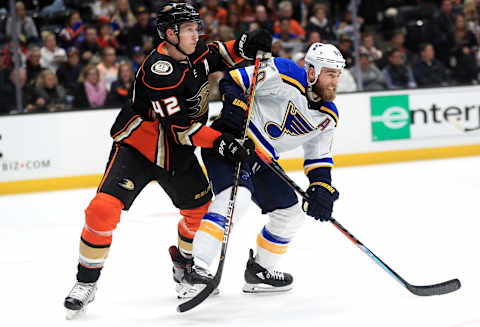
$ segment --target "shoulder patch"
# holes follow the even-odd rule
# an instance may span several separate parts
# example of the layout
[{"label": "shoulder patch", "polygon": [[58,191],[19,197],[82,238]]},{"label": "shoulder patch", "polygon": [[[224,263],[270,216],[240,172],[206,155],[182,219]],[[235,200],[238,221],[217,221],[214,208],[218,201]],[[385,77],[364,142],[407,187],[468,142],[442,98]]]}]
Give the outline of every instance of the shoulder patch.
[{"label": "shoulder patch", "polygon": [[173,67],[171,63],[170,62],[161,60],[154,63],[151,67],[151,71],[156,74],[161,75],[168,75],[172,73],[173,71]]}]

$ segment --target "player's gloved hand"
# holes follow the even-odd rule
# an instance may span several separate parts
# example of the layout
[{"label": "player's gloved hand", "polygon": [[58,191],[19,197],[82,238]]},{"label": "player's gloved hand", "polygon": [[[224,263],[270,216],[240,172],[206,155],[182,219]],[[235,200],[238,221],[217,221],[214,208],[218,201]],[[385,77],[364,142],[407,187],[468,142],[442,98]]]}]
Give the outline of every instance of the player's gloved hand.
[{"label": "player's gloved hand", "polygon": [[307,202],[304,199],[302,207],[305,212],[309,215],[313,217],[317,220],[323,221],[327,221],[331,219],[334,201],[339,198],[339,192],[332,186],[327,183],[323,182],[316,182],[311,184],[308,188],[306,192],[311,200]]},{"label": "player's gloved hand", "polygon": [[234,45],[236,52],[240,54],[244,59],[251,60],[255,58],[257,51],[262,51],[265,53],[271,53],[272,45],[272,37],[271,33],[264,29],[256,29],[256,30],[245,32],[237,39]]},{"label": "player's gloved hand", "polygon": [[226,158],[234,163],[239,162],[249,162],[252,158],[254,154],[254,144],[251,140],[247,139],[242,145],[232,134],[226,133],[222,133],[214,142],[213,146],[217,151],[220,155]]},{"label": "player's gloved hand", "polygon": [[218,130],[221,130],[232,134],[236,137],[239,138],[243,136],[243,132],[246,123],[248,106],[247,105],[247,98],[243,94],[237,95],[227,93],[222,96],[223,107],[221,112],[219,116],[215,121],[212,127]]}]

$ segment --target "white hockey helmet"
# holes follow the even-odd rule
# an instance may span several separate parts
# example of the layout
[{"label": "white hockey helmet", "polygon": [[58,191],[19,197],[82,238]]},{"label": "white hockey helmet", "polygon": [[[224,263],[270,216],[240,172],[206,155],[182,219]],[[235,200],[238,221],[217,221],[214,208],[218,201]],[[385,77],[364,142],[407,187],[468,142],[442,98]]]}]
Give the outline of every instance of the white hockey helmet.
[{"label": "white hockey helmet", "polygon": [[309,48],[305,57],[305,70],[308,71],[309,66],[313,66],[315,71],[315,80],[307,84],[311,85],[315,84],[321,71],[322,67],[332,68],[337,69],[343,69],[345,66],[345,60],[339,50],[335,46],[331,44],[317,43],[313,43]]}]

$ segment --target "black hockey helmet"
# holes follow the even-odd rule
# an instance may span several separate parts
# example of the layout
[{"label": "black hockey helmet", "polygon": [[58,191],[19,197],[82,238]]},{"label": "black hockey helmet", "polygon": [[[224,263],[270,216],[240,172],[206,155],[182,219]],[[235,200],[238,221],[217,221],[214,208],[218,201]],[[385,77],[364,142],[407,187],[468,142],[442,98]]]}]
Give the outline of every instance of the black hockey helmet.
[{"label": "black hockey helmet", "polygon": [[200,27],[203,27],[203,23],[197,10],[191,5],[186,3],[181,3],[169,2],[160,6],[157,13],[156,24],[157,31],[161,39],[166,39],[166,30],[169,28],[174,30],[177,35],[178,35],[181,24],[189,22],[194,22],[198,23]]}]

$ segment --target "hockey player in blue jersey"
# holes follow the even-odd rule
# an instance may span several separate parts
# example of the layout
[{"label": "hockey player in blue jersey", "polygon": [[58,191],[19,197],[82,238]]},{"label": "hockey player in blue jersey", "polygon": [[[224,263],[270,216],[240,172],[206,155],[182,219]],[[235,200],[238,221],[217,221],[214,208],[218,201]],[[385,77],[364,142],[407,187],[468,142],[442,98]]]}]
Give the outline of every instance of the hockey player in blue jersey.
[{"label": "hockey player in blue jersey", "polygon": [[[257,158],[249,165],[243,164],[232,222],[236,225],[252,200],[270,217],[258,235],[256,257],[251,249],[246,267],[244,292],[252,293],[263,292],[286,291],[292,288],[292,274],[276,271],[275,267],[304,221],[304,212],[318,220],[325,221],[331,218],[334,201],[338,199],[339,193],[331,184],[332,152],[332,142],[339,115],[334,102],[338,80],[346,61],[334,45],[315,43],[308,49],[305,68],[297,66],[293,61],[283,58],[272,58],[260,64],[252,115],[248,128],[248,136],[262,152],[276,159],[284,152],[301,146],[304,150],[304,170],[310,182],[307,192],[311,200],[300,205],[294,191],[272,171]],[[184,284],[191,284],[190,295],[194,296],[211,277],[209,267],[218,253],[223,237],[227,207],[233,183],[234,166],[210,149],[202,149],[202,155],[215,196],[202,220],[193,242],[194,267],[185,272]],[[253,66],[229,71],[219,84],[223,99],[223,108],[220,117],[212,123],[212,128],[231,133],[238,137],[242,135],[242,123],[246,117],[247,101],[246,96],[252,83]]]}]

